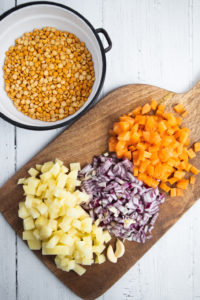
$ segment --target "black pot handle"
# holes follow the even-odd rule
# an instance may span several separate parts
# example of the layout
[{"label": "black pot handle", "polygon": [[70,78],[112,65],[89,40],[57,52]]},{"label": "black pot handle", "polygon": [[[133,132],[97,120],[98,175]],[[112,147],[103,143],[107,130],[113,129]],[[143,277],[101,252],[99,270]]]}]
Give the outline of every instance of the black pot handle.
[{"label": "black pot handle", "polygon": [[108,47],[104,49],[104,51],[105,53],[109,51],[110,49],[111,51],[112,46],[112,42],[106,30],[102,28],[100,28],[96,29],[96,31],[97,35],[98,33],[102,33],[106,39],[107,43],[108,43]]}]

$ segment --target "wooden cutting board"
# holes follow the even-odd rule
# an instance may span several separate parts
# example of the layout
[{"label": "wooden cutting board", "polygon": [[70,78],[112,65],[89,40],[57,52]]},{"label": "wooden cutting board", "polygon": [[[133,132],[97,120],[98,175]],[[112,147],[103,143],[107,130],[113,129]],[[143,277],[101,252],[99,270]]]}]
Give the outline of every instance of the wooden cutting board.
[{"label": "wooden cutting board", "polygon": [[[130,111],[136,107],[145,103],[153,99],[159,100],[167,105],[168,110],[174,105],[178,103],[182,103],[189,113],[182,125],[189,127],[191,131],[191,145],[200,139],[200,81],[191,90],[183,94],[176,94],[160,88],[147,85],[141,85],[137,84],[124,86],[117,89],[110,93],[85,115],[81,117],[78,121],[60,135],[44,149],[19,170],[15,175],[4,184],[0,191],[0,211],[8,222],[19,235],[21,238],[22,228],[22,220],[17,215],[19,202],[24,200],[22,186],[17,186],[17,180],[22,177],[26,177],[28,169],[37,163],[40,164],[56,158],[62,159],[67,166],[71,162],[81,162],[82,166],[91,161],[94,155],[98,155],[107,150],[108,132],[111,128],[114,121],[118,120],[119,116]],[[72,272],[67,273],[57,269],[54,263],[54,257],[42,256],[39,251],[34,251],[39,259],[68,287],[79,296],[84,299],[94,299],[102,294],[108,289],[152,247],[158,240],[200,197],[200,176],[198,176],[195,185],[188,188],[183,197],[167,198],[165,202],[160,208],[160,214],[153,231],[153,238],[144,244],[140,244],[133,242],[125,242],[126,251],[124,256],[120,258],[117,264],[107,262],[101,265],[94,265],[88,268],[87,272],[81,277]],[[195,166],[200,168],[199,153],[193,161]]]}]

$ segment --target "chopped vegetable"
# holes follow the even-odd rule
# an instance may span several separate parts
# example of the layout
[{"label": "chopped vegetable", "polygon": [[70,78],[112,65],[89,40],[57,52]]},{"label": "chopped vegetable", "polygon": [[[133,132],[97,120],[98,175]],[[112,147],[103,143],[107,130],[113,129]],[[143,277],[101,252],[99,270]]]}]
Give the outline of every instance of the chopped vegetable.
[{"label": "chopped vegetable", "polygon": [[195,152],[199,152],[200,150],[200,142],[196,143],[194,145],[194,150]]},{"label": "chopped vegetable", "polygon": [[[133,164],[127,159],[118,159],[114,153],[106,157],[102,155],[93,158],[93,163],[85,166],[79,173],[79,177],[81,180],[81,189],[90,195],[91,197],[90,201],[82,206],[87,210],[94,219],[99,219],[102,227],[109,230],[113,234],[121,238],[144,243],[147,239],[151,238],[151,232],[158,215],[159,205],[164,202],[165,196],[159,192],[157,187],[154,189],[148,186],[133,176]],[[144,179],[148,182],[148,178]]]},{"label": "chopped vegetable", "polygon": [[184,112],[184,108],[182,104],[178,104],[174,106],[174,110],[179,114],[183,113]]},{"label": "chopped vegetable", "polygon": [[[134,169],[133,174],[147,185],[153,188],[157,187],[159,184],[162,189],[173,196],[181,194],[175,190],[176,186],[185,189],[187,185],[186,181],[187,174],[190,170],[194,175],[198,174],[199,170],[192,166],[188,161],[196,156],[195,152],[200,150],[200,143],[195,143],[193,152],[192,148],[188,149],[190,129],[184,127],[180,127],[182,119],[171,112],[164,112],[165,104],[158,104],[154,99],[150,104],[146,103],[143,107],[140,106],[134,109],[130,114],[120,117],[120,121],[114,123],[113,129],[110,133],[109,146],[109,152],[115,152],[118,158],[126,158],[133,161],[134,165]],[[182,114],[184,110],[183,104],[178,104],[173,108],[177,113]],[[171,186],[175,184],[172,189],[165,183],[168,182]],[[150,113],[150,110],[155,111]]]}]

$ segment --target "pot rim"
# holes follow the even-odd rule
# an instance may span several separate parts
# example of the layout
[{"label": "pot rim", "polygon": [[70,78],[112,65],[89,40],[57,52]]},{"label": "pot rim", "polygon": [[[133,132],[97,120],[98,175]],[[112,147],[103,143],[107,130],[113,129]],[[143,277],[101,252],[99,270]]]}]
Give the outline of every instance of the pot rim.
[{"label": "pot rim", "polygon": [[58,7],[60,7],[73,13],[83,20],[86,23],[93,33],[99,45],[102,59],[102,73],[99,85],[97,90],[95,94],[88,105],[79,113],[75,116],[71,118],[71,119],[59,124],[53,125],[41,126],[43,127],[37,126],[27,125],[13,120],[8,117],[4,114],[0,112],[0,117],[10,123],[18,127],[25,129],[34,130],[38,131],[49,130],[63,127],[67,125],[71,126],[72,124],[89,110],[96,99],[99,95],[102,89],[104,83],[106,71],[106,62],[105,51],[98,33],[90,22],[83,16],[80,13],[73,9],[65,5],[59,3],[46,1],[38,1],[34,2],[31,2],[18,5],[6,11],[2,14],[0,16],[0,21],[7,17],[9,15],[16,11],[17,11],[25,7],[36,5],[50,5]]}]

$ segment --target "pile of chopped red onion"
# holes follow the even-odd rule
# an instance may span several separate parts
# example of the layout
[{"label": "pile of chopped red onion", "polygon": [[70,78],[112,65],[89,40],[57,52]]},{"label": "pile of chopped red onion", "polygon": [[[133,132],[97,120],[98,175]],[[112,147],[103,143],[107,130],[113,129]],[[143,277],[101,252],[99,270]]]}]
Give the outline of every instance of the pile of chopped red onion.
[{"label": "pile of chopped red onion", "polygon": [[79,177],[81,180],[81,189],[88,193],[91,197],[90,201],[82,206],[90,215],[94,220],[99,219],[100,221],[100,225],[116,236],[131,241],[136,241],[142,243],[151,238],[151,233],[158,215],[159,209],[159,205],[164,202],[165,198],[163,194],[160,193],[158,188],[150,188],[133,176],[133,164],[127,159],[118,159],[115,154],[108,155],[107,153],[94,158],[92,164],[87,164],[79,173]]}]

